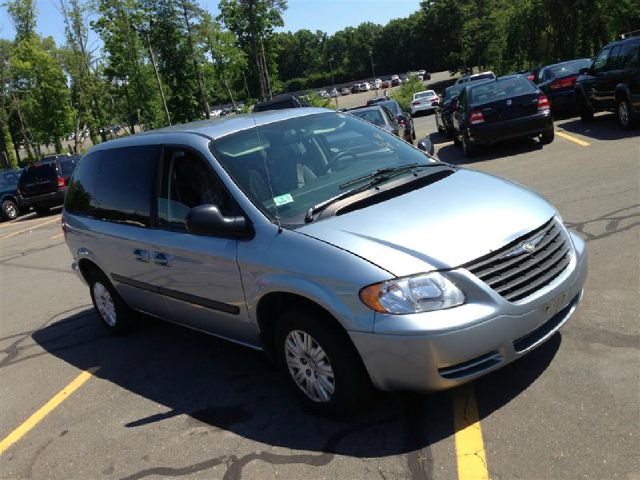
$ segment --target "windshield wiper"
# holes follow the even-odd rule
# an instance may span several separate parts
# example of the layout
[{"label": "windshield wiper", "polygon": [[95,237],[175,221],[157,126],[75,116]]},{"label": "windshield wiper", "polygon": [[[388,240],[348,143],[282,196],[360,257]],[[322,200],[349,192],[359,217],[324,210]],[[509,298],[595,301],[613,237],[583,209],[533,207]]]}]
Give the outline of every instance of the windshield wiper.
[{"label": "windshield wiper", "polygon": [[400,166],[383,168],[382,168],[360,177],[355,178],[340,185],[339,188],[343,189],[366,180],[375,180],[375,183],[379,183],[404,172],[417,168],[439,166],[443,164],[437,163],[424,164],[420,163],[413,163]]},{"label": "windshield wiper", "polygon": [[379,169],[365,176],[354,179],[339,186],[342,189],[365,180],[370,181],[358,187],[346,191],[315,205],[308,210],[305,216],[305,222],[309,223],[313,221],[315,215],[321,212],[330,205],[336,202],[348,197],[364,191],[383,182],[396,175],[415,168],[438,166],[442,166],[441,163],[424,164],[418,163],[414,163],[396,167],[392,167]]}]

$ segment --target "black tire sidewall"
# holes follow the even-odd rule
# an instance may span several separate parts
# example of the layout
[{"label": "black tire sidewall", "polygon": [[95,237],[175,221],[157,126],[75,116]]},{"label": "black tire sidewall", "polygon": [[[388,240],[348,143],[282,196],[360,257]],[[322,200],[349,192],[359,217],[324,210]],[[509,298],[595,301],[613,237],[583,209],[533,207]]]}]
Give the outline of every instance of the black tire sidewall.
[{"label": "black tire sidewall", "polygon": [[[632,106],[626,97],[616,101],[616,119],[619,126],[623,129],[629,129],[633,128],[634,124],[634,119]],[[619,108],[622,103],[626,104],[628,113],[628,122],[625,126],[620,119]]]},{"label": "black tire sidewall", "polygon": [[[300,399],[304,408],[312,413],[334,416],[342,416],[352,413],[366,402],[367,394],[371,389],[371,383],[358,354],[348,337],[346,332],[335,326],[327,314],[312,308],[292,307],[283,314],[278,323],[275,335],[275,343],[278,361],[287,376],[292,387]],[[333,370],[335,386],[334,394],[329,402],[315,402],[308,397],[295,382],[291,376],[285,357],[285,339],[290,331],[299,330],[308,333],[322,347],[329,359]]]},{"label": "black tire sidewall", "polygon": [[[91,299],[100,322],[106,329],[112,333],[119,334],[129,331],[133,326],[133,319],[132,312],[122,299],[106,276],[98,270],[94,270],[87,275],[87,282],[89,285]],[[103,318],[98,309],[94,295],[93,287],[96,282],[100,283],[108,290],[115,307],[116,317],[116,321],[115,325],[109,325]]]}]

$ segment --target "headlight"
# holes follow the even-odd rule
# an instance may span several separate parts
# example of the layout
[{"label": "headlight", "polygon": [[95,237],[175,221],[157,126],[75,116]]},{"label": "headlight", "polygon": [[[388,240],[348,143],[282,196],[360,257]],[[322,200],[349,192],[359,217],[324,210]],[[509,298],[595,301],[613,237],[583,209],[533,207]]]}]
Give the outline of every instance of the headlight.
[{"label": "headlight", "polygon": [[439,273],[424,274],[392,280],[368,286],[362,289],[359,294],[360,298],[365,305],[377,312],[392,314],[408,314],[445,309],[460,305],[465,301],[464,293],[450,281]]}]

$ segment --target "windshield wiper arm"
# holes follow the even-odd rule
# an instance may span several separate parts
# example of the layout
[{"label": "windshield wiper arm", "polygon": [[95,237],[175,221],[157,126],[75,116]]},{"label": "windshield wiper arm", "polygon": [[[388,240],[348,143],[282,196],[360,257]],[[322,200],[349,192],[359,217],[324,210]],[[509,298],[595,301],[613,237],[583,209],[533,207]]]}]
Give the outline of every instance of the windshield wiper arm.
[{"label": "windshield wiper arm", "polygon": [[427,164],[417,163],[412,163],[401,166],[382,168],[360,177],[355,178],[340,185],[339,188],[343,189],[361,182],[364,181],[374,179],[376,184],[398,174],[417,168],[436,166],[442,165],[439,163],[431,163]]},{"label": "windshield wiper arm", "polygon": [[379,183],[379,180],[375,179],[361,186],[341,193],[315,205],[310,207],[305,216],[305,222],[309,223],[313,221],[315,215],[321,212],[330,205],[338,201],[366,190]]}]

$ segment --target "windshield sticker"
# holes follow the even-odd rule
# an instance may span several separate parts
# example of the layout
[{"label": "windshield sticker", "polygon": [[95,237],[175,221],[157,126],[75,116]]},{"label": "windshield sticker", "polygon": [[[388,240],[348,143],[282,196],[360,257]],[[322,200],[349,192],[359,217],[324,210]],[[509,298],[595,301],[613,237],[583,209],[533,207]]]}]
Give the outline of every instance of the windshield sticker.
[{"label": "windshield sticker", "polygon": [[273,200],[276,206],[280,206],[291,203],[294,201],[291,195],[292,194],[285,194],[273,198]]}]

